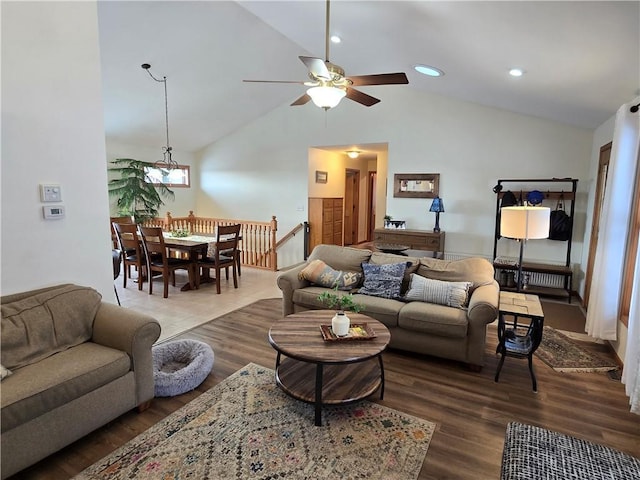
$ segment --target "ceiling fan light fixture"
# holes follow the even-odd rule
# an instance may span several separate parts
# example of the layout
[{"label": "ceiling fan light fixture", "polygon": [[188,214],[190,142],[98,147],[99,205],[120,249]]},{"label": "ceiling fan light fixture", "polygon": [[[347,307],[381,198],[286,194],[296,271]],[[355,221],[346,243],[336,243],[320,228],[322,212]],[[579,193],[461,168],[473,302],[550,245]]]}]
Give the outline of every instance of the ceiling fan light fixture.
[{"label": "ceiling fan light fixture", "polygon": [[439,77],[444,75],[443,71],[435,67],[427,65],[422,64],[414,65],[414,69],[418,72],[425,75],[433,77]]},{"label": "ceiling fan light fixture", "polygon": [[354,159],[358,158],[360,153],[359,151],[355,150],[351,150],[346,152],[349,158]]},{"label": "ceiling fan light fixture", "polygon": [[346,97],[346,90],[341,88],[326,85],[324,86],[319,86],[310,88],[306,91],[315,105],[321,108],[328,109],[333,108],[338,105],[342,98]]}]

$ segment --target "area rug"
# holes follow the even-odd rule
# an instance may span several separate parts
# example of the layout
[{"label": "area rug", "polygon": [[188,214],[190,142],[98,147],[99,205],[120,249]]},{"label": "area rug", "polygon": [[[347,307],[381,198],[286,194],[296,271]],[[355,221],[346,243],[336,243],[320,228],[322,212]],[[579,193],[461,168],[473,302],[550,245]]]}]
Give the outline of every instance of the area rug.
[{"label": "area rug", "polygon": [[501,480],[571,479],[606,480],[640,480],[640,460],[636,458],[606,446],[535,426],[512,422],[507,425],[501,470]]},{"label": "area rug", "polygon": [[419,474],[436,424],[373,403],[365,401],[345,406],[332,406],[323,408],[323,427],[315,427],[313,406],[292,399],[275,386],[273,370],[251,363],[78,475],[74,479],[253,479],[257,480],[278,479],[297,480],[344,479],[415,480]]},{"label": "area rug", "polygon": [[618,369],[618,365],[613,360],[600,357],[587,351],[562,333],[551,327],[545,325],[541,344],[534,354],[540,359],[555,370],[561,372],[605,372]]}]

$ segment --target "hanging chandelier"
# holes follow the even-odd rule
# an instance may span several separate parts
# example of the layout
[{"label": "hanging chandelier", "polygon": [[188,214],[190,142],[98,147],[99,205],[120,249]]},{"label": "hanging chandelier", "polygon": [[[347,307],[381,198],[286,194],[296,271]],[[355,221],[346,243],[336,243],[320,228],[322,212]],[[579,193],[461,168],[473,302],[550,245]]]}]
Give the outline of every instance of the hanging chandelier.
[{"label": "hanging chandelier", "polygon": [[151,65],[144,62],[141,66],[150,76],[153,80],[164,84],[165,108],[166,139],[166,146],[163,147],[163,160],[161,161],[155,162],[155,166],[161,169],[168,170],[177,169],[179,166],[177,162],[172,159],[172,148],[169,142],[168,112],[167,89],[167,79],[165,75],[162,79],[156,78],[150,71]]}]

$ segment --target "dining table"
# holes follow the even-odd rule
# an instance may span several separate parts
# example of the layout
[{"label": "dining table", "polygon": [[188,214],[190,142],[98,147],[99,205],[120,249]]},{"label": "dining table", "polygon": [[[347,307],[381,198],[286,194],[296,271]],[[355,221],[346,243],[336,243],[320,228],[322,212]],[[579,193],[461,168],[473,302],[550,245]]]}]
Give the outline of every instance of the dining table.
[{"label": "dining table", "polygon": [[[192,262],[197,263],[199,255],[206,256],[212,256],[217,242],[217,234],[199,234],[177,237],[171,232],[164,232],[163,234],[166,247],[172,250],[178,250],[187,253],[189,258]],[[210,277],[208,269],[205,269],[204,275],[200,279],[200,283],[209,283],[216,279]],[[187,291],[191,289],[190,283],[187,283],[181,287],[181,291]],[[196,271],[196,275],[200,274]]]},{"label": "dining table", "polygon": [[[201,253],[205,257],[210,248],[215,248],[216,238],[215,234],[207,235],[202,234],[196,235],[192,235],[177,237],[170,232],[163,232],[165,246],[171,250],[176,250],[187,253],[189,260],[196,264]],[[212,281],[207,272],[204,277],[200,279],[200,283],[208,283]],[[189,282],[181,287],[181,291],[186,291],[191,290],[191,286]]]}]

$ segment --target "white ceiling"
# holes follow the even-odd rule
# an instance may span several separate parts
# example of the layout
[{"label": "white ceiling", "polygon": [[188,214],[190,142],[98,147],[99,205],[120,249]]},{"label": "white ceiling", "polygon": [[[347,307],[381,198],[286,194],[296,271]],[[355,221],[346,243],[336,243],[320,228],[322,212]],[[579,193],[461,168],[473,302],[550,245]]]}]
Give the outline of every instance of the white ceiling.
[{"label": "white ceiling", "polygon": [[[594,129],[614,114],[618,107],[640,93],[640,1],[566,2],[521,1],[501,2],[473,1],[336,1],[331,1],[331,31],[344,39],[340,45],[331,45],[330,60],[344,68],[348,76],[405,71],[410,85],[358,88],[385,101],[384,88],[406,88],[433,93]],[[242,83],[243,79],[305,81],[307,72],[298,55],[324,57],[325,1],[144,1],[138,2],[100,1],[98,7],[106,134],[109,139],[138,145],[159,146],[165,143],[163,84],[154,82],[139,65],[150,62],[153,75],[167,78],[170,136],[170,143],[177,151],[196,151],[283,104],[289,104],[305,92],[303,84]],[[418,63],[430,64],[445,71],[445,77],[433,78],[420,75],[411,68]],[[519,79],[506,74],[511,66],[520,66],[528,72]],[[311,103],[293,108],[317,108]]]}]

